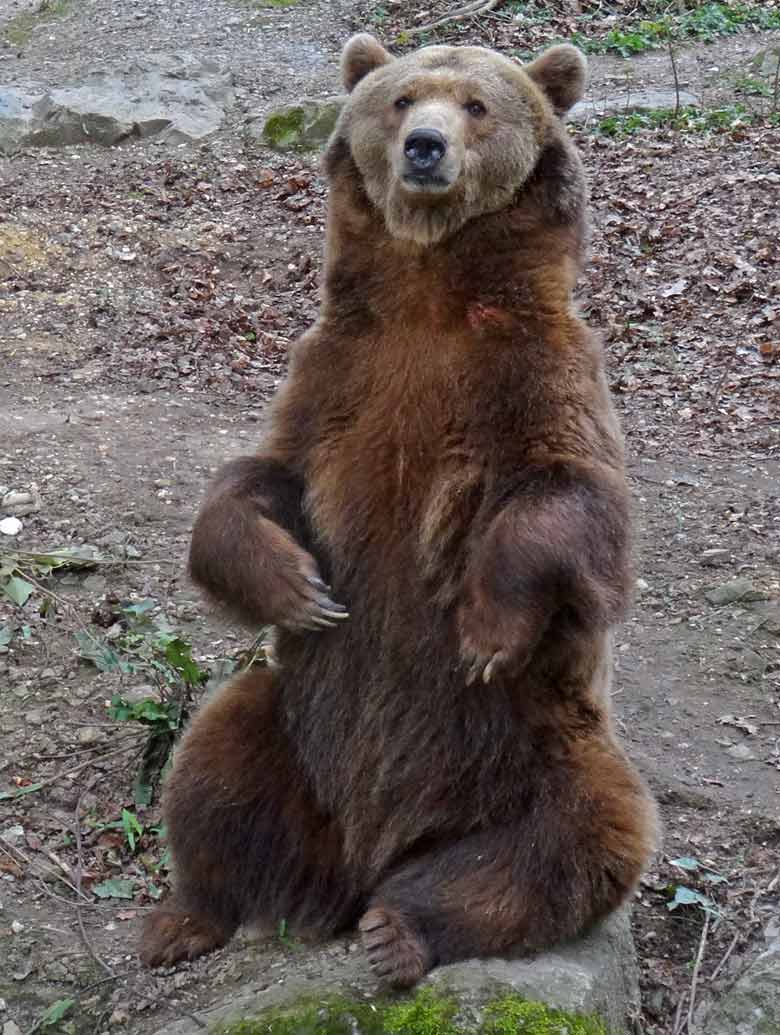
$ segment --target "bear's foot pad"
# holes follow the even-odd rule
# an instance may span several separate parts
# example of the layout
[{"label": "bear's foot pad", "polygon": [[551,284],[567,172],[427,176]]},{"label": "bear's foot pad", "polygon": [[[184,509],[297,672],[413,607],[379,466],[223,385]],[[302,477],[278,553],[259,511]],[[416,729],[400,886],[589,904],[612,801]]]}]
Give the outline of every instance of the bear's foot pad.
[{"label": "bear's foot pad", "polygon": [[224,945],[228,937],[223,930],[207,920],[182,911],[159,909],[146,920],[143,930],[140,951],[141,960],[149,967],[170,966],[182,960],[190,960]]},{"label": "bear's foot pad", "polygon": [[395,911],[376,906],[365,913],[359,924],[363,946],[373,970],[383,983],[399,988],[413,986],[428,970],[430,965],[428,952],[423,941],[402,919]]}]

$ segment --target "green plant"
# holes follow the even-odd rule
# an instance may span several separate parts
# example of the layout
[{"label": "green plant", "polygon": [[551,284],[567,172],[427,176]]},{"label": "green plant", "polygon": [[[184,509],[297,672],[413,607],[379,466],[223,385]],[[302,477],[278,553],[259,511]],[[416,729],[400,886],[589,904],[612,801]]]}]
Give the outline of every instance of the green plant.
[{"label": "green plant", "polygon": [[113,695],[108,710],[110,718],[118,722],[137,723],[147,728],[148,736],[134,785],[134,800],[137,807],[151,804],[155,788],[169,760],[176,734],[180,728],[194,689],[207,681],[209,675],[193,658],[191,645],[172,628],[164,615],[158,613],[156,600],[145,599],[118,606],[115,624],[102,639],[86,628],[76,633],[81,656],[103,672],[141,675],[156,682],[158,695],[131,702],[120,694]]},{"label": "green plant", "polygon": [[603,35],[590,36],[578,31],[572,35],[571,41],[587,53],[613,52],[628,57],[667,45],[670,38],[679,41],[694,38],[708,43],[718,36],[734,34],[749,29],[765,30],[780,28],[780,10],[738,3],[710,2],[692,8],[681,13],[670,6],[666,7],[662,17],[631,22],[621,27],[611,29]]},{"label": "green plant", "polygon": [[144,828],[135,813],[123,808],[121,816],[121,825],[125,835],[130,850],[133,855],[136,851],[138,840],[144,835]]},{"label": "green plant", "polygon": [[[91,570],[106,559],[93,547],[85,545],[80,547],[60,547],[44,552],[17,550],[0,552],[0,596],[4,596],[18,607],[23,607],[36,591],[43,595],[50,603],[54,597],[39,582],[58,572]],[[50,606],[44,600],[44,607]]]},{"label": "green plant", "polygon": [[[673,883],[669,885],[667,891],[671,897],[666,906],[671,912],[680,907],[691,906],[699,907],[706,913],[714,917],[720,916],[720,911],[711,897],[686,885]],[[697,879],[701,884],[714,885],[728,882],[725,877],[701,863],[698,859],[691,857],[681,857],[670,861],[670,865]]]},{"label": "green plant", "polygon": [[772,88],[766,83],[761,80],[751,76],[746,75],[735,78],[735,89],[739,93],[751,96],[772,97]]},{"label": "green plant", "polygon": [[[734,104],[723,108],[701,109],[694,107],[682,107],[677,113],[672,109],[660,109],[607,116],[596,123],[595,130],[608,136],[616,137],[633,134],[642,130],[665,129],[690,133],[715,132],[726,132],[747,125],[764,121],[764,117],[756,113],[750,113],[744,105]],[[775,121],[772,114],[765,119],[771,123]]]}]

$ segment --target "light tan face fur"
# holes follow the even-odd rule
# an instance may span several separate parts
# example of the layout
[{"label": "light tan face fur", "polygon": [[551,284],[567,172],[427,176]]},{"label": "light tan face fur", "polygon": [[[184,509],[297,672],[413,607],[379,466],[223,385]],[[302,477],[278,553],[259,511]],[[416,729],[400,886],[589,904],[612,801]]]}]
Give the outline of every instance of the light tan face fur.
[{"label": "light tan face fur", "polygon": [[[345,85],[351,92],[336,132],[346,138],[370,199],[383,214],[390,234],[427,245],[450,235],[474,217],[506,207],[533,170],[557,113],[562,114],[582,95],[585,79],[585,60],[573,47],[555,47],[525,69],[492,51],[474,47],[427,47],[396,60],[371,36],[359,35],[348,41],[341,60]],[[432,176],[415,176],[407,155],[409,135],[417,130],[437,131],[446,140],[446,149]]]}]

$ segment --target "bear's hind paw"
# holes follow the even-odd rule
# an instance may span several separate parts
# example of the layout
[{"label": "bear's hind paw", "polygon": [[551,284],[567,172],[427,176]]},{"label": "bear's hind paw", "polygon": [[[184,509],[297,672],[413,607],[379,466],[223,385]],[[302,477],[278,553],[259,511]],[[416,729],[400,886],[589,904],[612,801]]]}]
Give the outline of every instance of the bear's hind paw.
[{"label": "bear's hind paw", "polygon": [[396,912],[382,907],[373,907],[365,913],[359,924],[362,942],[372,968],[381,981],[393,987],[401,988],[414,985],[430,968],[429,953],[423,941],[404,921]]},{"label": "bear's hind paw", "polygon": [[219,927],[205,919],[171,909],[159,909],[145,921],[141,939],[140,956],[143,963],[149,967],[170,966],[182,960],[190,960],[224,945],[229,937]]}]

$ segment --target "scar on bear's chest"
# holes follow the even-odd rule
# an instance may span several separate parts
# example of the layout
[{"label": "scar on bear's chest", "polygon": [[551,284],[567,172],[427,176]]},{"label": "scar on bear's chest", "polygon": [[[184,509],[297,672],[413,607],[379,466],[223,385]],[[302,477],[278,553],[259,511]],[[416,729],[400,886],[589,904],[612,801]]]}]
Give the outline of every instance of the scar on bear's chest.
[{"label": "scar on bear's chest", "polygon": [[491,327],[509,327],[512,321],[512,315],[507,311],[499,307],[486,305],[482,303],[476,302],[468,306],[466,316],[469,326],[474,330],[479,330]]}]

